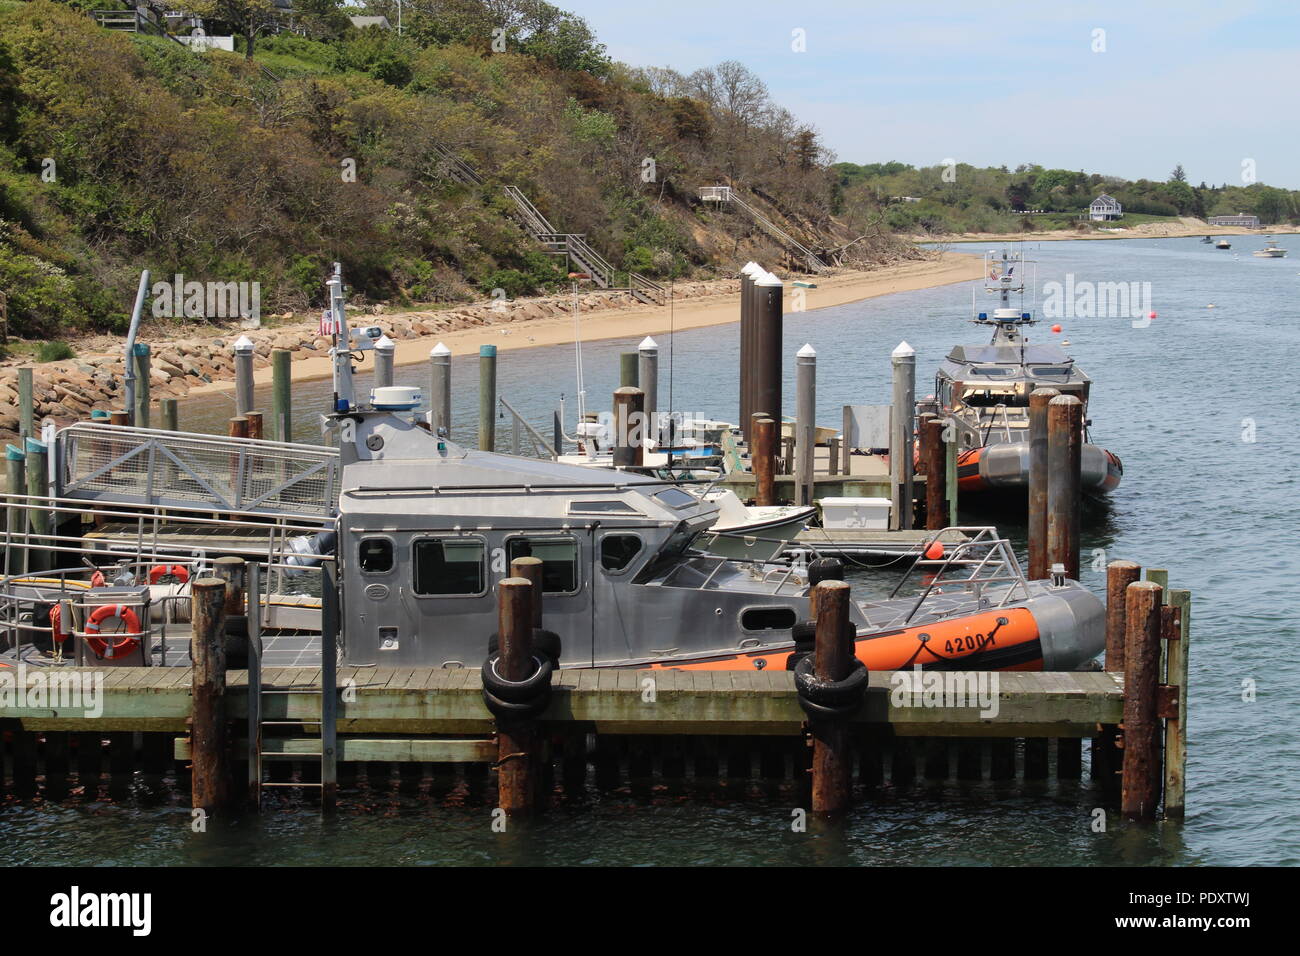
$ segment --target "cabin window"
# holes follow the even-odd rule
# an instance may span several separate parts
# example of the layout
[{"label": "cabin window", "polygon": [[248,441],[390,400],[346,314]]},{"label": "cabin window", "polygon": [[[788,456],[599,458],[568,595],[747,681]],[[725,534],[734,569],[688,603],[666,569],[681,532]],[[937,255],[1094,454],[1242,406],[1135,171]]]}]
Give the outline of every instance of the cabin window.
[{"label": "cabin window", "polygon": [[362,573],[378,574],[390,572],[393,567],[394,551],[393,542],[387,538],[364,538],[360,543],[358,549],[358,562]]},{"label": "cabin window", "polygon": [[523,557],[536,557],[542,561],[543,593],[575,593],[578,589],[577,558],[577,543],[571,538],[539,537],[513,537],[507,541],[507,553],[510,561]]},{"label": "cabin window", "polygon": [[479,595],[486,592],[485,567],[485,545],[480,539],[422,539],[413,544],[413,586],[415,594],[423,596],[456,596]]},{"label": "cabin window", "polygon": [[796,622],[797,618],[795,610],[789,607],[756,607],[745,609],[741,615],[741,627],[747,631],[774,630],[790,630]]},{"label": "cabin window", "polygon": [[601,540],[600,549],[601,565],[608,572],[620,572],[627,568],[642,549],[642,541],[639,536],[631,534],[607,534]]}]

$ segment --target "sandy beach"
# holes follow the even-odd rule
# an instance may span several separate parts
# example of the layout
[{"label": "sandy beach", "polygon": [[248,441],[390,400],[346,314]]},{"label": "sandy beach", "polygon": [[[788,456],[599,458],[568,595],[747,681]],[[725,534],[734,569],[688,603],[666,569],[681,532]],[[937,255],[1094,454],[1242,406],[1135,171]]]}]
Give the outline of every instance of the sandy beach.
[{"label": "sandy beach", "polygon": [[[945,252],[937,258],[903,263],[867,272],[851,272],[815,278],[817,288],[804,290],[805,312],[880,296],[972,280],[982,275],[982,260],[969,254]],[[727,324],[739,320],[739,295],[731,294],[677,301],[674,306],[613,309],[581,313],[581,333],[584,341],[651,336],[677,330]],[[517,320],[398,340],[394,361],[399,365],[426,362],[431,348],[440,340],[456,355],[476,353],[481,345],[492,344],[502,351],[568,343],[574,340],[573,318],[567,315],[523,321]],[[333,373],[328,355],[314,354],[293,363],[294,381],[327,378]],[[192,387],[191,395],[232,389],[233,383],[227,379]],[[270,382],[272,369],[267,367],[255,370],[255,383]],[[795,288],[787,281],[786,312],[794,311]],[[373,323],[380,325],[400,317],[398,313],[374,318]]]}]

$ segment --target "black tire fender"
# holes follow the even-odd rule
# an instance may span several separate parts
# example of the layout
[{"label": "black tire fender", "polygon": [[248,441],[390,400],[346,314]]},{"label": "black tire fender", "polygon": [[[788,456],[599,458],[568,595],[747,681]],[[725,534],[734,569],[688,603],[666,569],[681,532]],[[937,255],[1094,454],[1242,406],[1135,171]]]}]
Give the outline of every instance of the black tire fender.
[{"label": "black tire fender", "polygon": [[497,669],[497,664],[500,659],[499,655],[490,656],[482,665],[481,673],[484,690],[500,700],[513,703],[523,703],[549,693],[554,666],[550,658],[542,654],[534,654],[533,659],[535,668],[532,674],[521,682],[510,681],[500,675]]}]

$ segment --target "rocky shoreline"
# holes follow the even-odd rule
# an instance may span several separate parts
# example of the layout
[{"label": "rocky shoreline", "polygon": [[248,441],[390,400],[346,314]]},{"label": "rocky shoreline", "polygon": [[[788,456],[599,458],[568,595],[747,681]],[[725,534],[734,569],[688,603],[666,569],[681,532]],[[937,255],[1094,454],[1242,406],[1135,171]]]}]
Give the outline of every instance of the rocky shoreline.
[{"label": "rocky shoreline", "polygon": [[[205,323],[192,336],[160,342],[152,339],[144,328],[138,340],[151,346],[150,399],[186,396],[190,391],[234,378],[233,342],[243,334],[254,343],[254,369],[267,368],[272,349],[288,349],[296,362],[328,353],[329,340],[317,334],[318,319],[253,330]],[[19,426],[17,368],[29,364],[33,369],[33,400],[37,422],[52,418],[59,426],[88,418],[92,410],[121,410],[124,402],[124,359],[120,349],[116,353],[92,354],[48,363],[13,363],[0,370],[0,440],[14,440]],[[377,325],[396,340],[573,314],[573,296],[567,294],[487,303],[435,312],[358,313],[349,319],[353,325]],[[640,309],[646,306],[625,290],[592,290],[578,296],[578,310],[583,313]],[[678,301],[736,294],[739,289],[739,280],[724,279],[679,283],[674,290]]]}]

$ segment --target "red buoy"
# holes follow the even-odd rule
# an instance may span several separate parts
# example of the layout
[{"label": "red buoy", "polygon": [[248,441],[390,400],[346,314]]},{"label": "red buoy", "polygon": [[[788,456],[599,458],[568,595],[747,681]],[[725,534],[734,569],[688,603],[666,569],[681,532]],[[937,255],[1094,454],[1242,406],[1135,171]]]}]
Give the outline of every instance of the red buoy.
[{"label": "red buoy", "polygon": [[1051,331],[1058,334],[1062,331],[1062,326],[1058,324],[1052,326]]},{"label": "red buoy", "polygon": [[925,558],[933,561],[942,559],[946,553],[943,545],[940,541],[936,540],[929,545],[924,554]]},{"label": "red buoy", "polygon": [[1150,311],[1148,314],[1148,318],[1153,320],[1157,318],[1157,313],[1154,311]]}]

